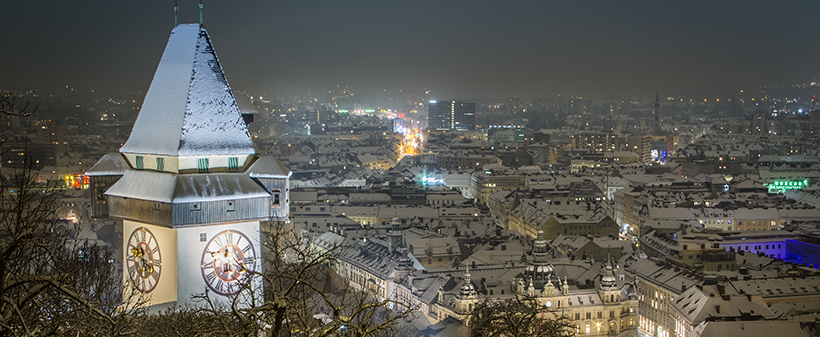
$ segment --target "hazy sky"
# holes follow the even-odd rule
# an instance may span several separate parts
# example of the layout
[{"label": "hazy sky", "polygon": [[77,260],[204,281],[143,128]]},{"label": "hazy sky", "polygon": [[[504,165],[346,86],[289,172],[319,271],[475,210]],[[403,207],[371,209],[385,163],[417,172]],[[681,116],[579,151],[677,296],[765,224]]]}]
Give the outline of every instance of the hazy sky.
[{"label": "hazy sky", "polygon": [[[806,83],[820,76],[820,25],[816,22],[820,11],[819,1],[545,1],[445,1],[331,1],[205,0],[204,20],[233,89],[262,94],[285,94],[347,86],[359,93],[401,89],[421,91],[424,87],[459,98],[486,98],[518,95],[526,99],[562,93],[606,98],[654,95],[657,90],[664,96],[725,95],[760,85]],[[4,40],[0,47],[0,89],[49,88],[68,85],[81,89],[147,90],[173,24],[173,0],[92,1],[31,1],[5,2],[0,27]],[[181,22],[198,22],[197,1],[179,0]]]}]

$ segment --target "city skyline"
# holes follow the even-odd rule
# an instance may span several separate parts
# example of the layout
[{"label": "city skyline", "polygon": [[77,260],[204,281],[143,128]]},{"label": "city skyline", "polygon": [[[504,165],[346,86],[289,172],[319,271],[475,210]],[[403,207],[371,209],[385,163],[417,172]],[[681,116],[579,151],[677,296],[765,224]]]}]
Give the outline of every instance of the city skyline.
[{"label": "city skyline", "polygon": [[[761,2],[745,2],[743,7],[728,3],[657,4],[648,2],[620,3],[557,3],[519,2],[514,4],[450,2],[446,3],[418,2],[407,4],[310,2],[306,3],[224,3],[204,1],[204,25],[212,28],[234,90],[279,95],[346,87],[366,96],[386,91],[430,89],[442,96],[477,100],[511,96],[544,97],[558,93],[602,99],[643,96],[658,92],[672,96],[723,97],[761,85],[787,85],[811,83],[820,69],[810,58],[818,50],[810,43],[813,30],[809,15],[818,5],[809,3],[794,7],[763,6]],[[0,24],[5,31],[15,32],[5,40],[10,48],[0,56],[1,90],[49,89],[66,86],[87,90],[145,91],[158,60],[155,55],[174,23],[172,1],[144,4],[92,3],[11,3],[9,13],[21,13]],[[179,22],[198,22],[197,1],[179,1]]]},{"label": "city skyline", "polygon": [[[15,76],[35,69],[46,79],[18,92],[0,87],[0,242],[5,282],[0,282],[0,334],[109,336],[115,334],[150,336],[205,334],[231,336],[338,335],[449,336],[723,337],[758,331],[801,337],[820,336],[817,311],[820,295],[820,112],[816,105],[817,81],[724,91],[719,75],[729,73],[748,79],[792,76],[776,69],[811,69],[795,59],[719,55],[704,61],[721,63],[713,75],[690,71],[712,98],[677,96],[688,86],[646,88],[654,77],[667,79],[698,65],[693,59],[668,57],[627,42],[572,41],[586,48],[611,47],[606,53],[567,53],[559,69],[579,77],[535,81],[544,74],[537,64],[514,60],[524,39],[518,21],[492,21],[524,7],[517,2],[471,26],[458,26],[491,5],[477,3],[458,11],[449,3],[418,19],[427,31],[446,26],[465,40],[455,45],[448,29],[418,49],[406,49],[400,18],[380,12],[400,5],[298,3],[273,5],[278,9],[316,8],[316,23],[330,7],[353,28],[321,34],[333,21],[306,27],[298,42],[275,35],[259,38],[258,14],[203,25],[199,10],[187,11],[170,32],[159,28],[147,7],[132,8],[112,30],[97,30],[115,17],[83,20],[75,6],[99,14],[111,12],[83,3],[51,6],[73,20],[62,29],[47,17],[37,18],[26,35],[48,31],[50,40],[32,37],[32,50],[8,53],[3,84],[12,88]],[[375,9],[357,15],[398,22],[364,34],[398,35],[391,50],[380,40],[364,41],[349,9]],[[603,81],[614,73],[653,68],[615,83]],[[548,91],[554,83],[579,85],[556,97]],[[637,95],[622,101],[584,93],[598,90],[609,95]],[[423,80],[424,88],[379,87]],[[603,62],[604,57],[632,52],[636,58]],[[491,46],[486,55],[473,55],[477,41]],[[226,19],[235,7],[215,6],[214,12]],[[765,69],[751,74],[749,64],[765,59]],[[376,49],[355,55],[348,52],[368,43]],[[349,82],[316,91],[339,77]],[[601,34],[618,37],[627,24]],[[560,52],[566,41],[550,45]],[[644,34],[667,36],[661,29]]]}]

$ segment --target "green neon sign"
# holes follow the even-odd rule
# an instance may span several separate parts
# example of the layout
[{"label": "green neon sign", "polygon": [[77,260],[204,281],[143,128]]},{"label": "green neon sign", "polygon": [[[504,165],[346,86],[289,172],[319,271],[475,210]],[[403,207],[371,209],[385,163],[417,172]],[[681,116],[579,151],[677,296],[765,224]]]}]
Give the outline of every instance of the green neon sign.
[{"label": "green neon sign", "polygon": [[768,185],[769,190],[781,190],[802,189],[809,186],[809,182],[807,179],[800,181],[775,181],[769,184]]}]

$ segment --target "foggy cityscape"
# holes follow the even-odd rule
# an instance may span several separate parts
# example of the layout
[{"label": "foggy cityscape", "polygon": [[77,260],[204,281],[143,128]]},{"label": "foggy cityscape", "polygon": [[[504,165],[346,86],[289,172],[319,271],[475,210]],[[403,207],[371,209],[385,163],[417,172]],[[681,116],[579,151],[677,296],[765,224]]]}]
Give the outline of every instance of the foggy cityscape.
[{"label": "foggy cityscape", "polygon": [[3,6],[12,15],[0,25],[8,33],[0,61],[0,171],[2,186],[0,230],[0,336],[605,336],[699,337],[745,335],[818,336],[820,299],[820,116],[815,14],[816,3],[519,2],[228,2],[180,0],[157,2],[15,2]]}]

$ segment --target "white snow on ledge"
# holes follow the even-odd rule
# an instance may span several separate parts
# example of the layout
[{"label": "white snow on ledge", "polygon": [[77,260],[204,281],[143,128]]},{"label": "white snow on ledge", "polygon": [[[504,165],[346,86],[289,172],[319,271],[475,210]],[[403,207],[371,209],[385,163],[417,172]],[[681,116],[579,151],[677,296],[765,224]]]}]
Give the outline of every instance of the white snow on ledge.
[{"label": "white snow on ledge", "polygon": [[84,175],[91,176],[119,175],[123,175],[129,168],[128,165],[119,153],[107,153],[91,168]]},{"label": "white snow on ledge", "polygon": [[106,195],[169,203],[173,202],[174,192],[176,185],[177,175],[172,173],[163,173],[152,171],[147,171],[129,170],[112,186],[105,192]]},{"label": "white snow on ledge", "polygon": [[212,201],[270,197],[269,193],[249,176],[243,173],[222,173],[177,175],[172,173],[164,173],[153,171],[130,170],[104,194],[112,196],[169,203],[208,202]]}]

